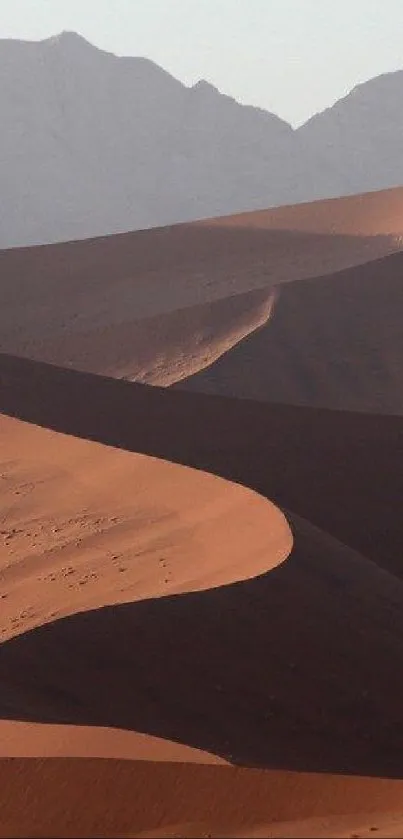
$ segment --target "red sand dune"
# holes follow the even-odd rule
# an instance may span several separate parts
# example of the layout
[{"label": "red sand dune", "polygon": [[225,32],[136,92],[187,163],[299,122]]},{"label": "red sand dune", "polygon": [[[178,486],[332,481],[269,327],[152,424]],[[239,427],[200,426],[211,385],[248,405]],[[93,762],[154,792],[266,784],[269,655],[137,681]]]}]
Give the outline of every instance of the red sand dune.
[{"label": "red sand dune", "polygon": [[0,505],[2,511],[0,529],[0,568],[2,595],[0,630],[2,640],[64,615],[111,604],[210,588],[264,573],[287,556],[291,548],[292,538],[284,516],[265,499],[239,485],[171,463],[73,438],[0,416]]},{"label": "red sand dune", "polygon": [[[403,190],[401,189],[307,204],[91,240],[0,252],[0,310],[1,350],[105,373],[166,384],[203,366],[262,322],[269,312],[259,296],[245,301],[244,313],[233,302],[191,313],[191,307],[259,289],[269,289],[279,284],[330,273],[400,249],[403,241]],[[173,312],[170,318],[141,325],[142,319]],[[192,360],[187,370],[183,359],[191,354]]]},{"label": "red sand dune", "polygon": [[[20,516],[6,549],[11,598],[26,600],[31,569],[30,592],[54,586],[52,600],[65,603],[66,576],[43,582],[40,571],[49,561],[38,524],[50,528],[55,563],[62,570],[74,565],[91,580],[71,590],[68,615],[57,620],[46,611],[23,615],[0,652],[2,734],[12,754],[18,754],[18,720],[30,754],[46,755],[46,761],[15,759],[0,766],[3,777],[2,835],[164,835],[277,835],[291,819],[302,831],[365,828],[399,814],[402,785],[375,776],[401,777],[402,720],[403,584],[379,567],[289,512],[294,544],[289,558],[268,573],[265,544],[273,545],[272,521],[288,539],[283,519],[266,500],[207,475],[149,458],[156,455],[233,478],[298,509],[308,500],[315,521],[335,504],[334,526],[372,550],[381,565],[391,563],[385,516],[376,487],[388,474],[389,490],[400,477],[399,448],[403,422],[396,419],[254,404],[137,385],[1,355],[1,412],[81,436],[98,438],[98,444],[63,436],[4,416],[2,422],[4,499],[7,516]],[[145,513],[142,535],[156,559],[162,545],[153,543],[161,519],[151,507],[159,493],[173,509],[178,498],[177,526],[170,518],[165,535],[183,548],[184,565],[178,564],[178,587],[168,592],[147,561],[150,585],[135,563],[130,569],[135,589],[124,593],[114,581],[125,575],[99,559],[112,549],[108,541],[115,525],[128,559],[134,541],[141,539],[133,512],[133,498]],[[262,505],[262,523],[251,521],[257,561],[234,575],[240,528],[244,527],[235,498],[254,498],[248,517]],[[72,736],[109,760],[49,760],[63,749],[63,727],[72,725]],[[83,505],[90,521],[88,541],[65,563],[63,555],[83,533],[82,524],[72,521]],[[190,579],[185,540],[192,534],[192,556],[204,556],[202,585]],[[224,488],[222,525],[211,530],[215,508],[210,492]],[[401,517],[397,500],[388,507],[389,522],[399,534]],[[210,588],[228,549],[224,584]],[[8,555],[14,538],[19,541],[22,564]],[[217,757],[245,768],[202,765]],[[366,490],[357,500],[354,479]],[[127,451],[112,450],[99,443],[116,444]],[[368,472],[368,450],[375,454]]]},{"label": "red sand dune", "polygon": [[[401,492],[403,419],[281,405],[141,385],[0,354],[0,579],[1,585],[0,836],[338,836],[397,835],[402,826],[403,590]],[[326,366],[339,348],[337,330],[344,329],[345,349],[365,380],[372,370],[368,350],[382,347],[382,411],[398,398],[399,335],[383,332],[371,309],[392,323],[388,306],[399,304],[399,254],[340,276],[324,276],[402,248],[403,190],[385,192],[83,242],[1,253],[0,324],[3,350],[166,386],[211,363],[205,378],[241,354],[234,367],[237,386],[267,386],[267,368],[276,364],[285,398],[306,400],[315,377],[318,401],[358,397],[341,374],[325,384],[315,365],[319,354]],[[322,328],[328,344],[312,344],[331,308],[335,330]],[[271,324],[272,291],[284,282]],[[241,375],[250,345],[253,375]],[[378,278],[387,265],[387,298]],[[356,337],[366,345],[357,352]]]},{"label": "red sand dune", "polygon": [[146,386],[64,369],[0,354],[0,411],[60,431],[199,468],[250,487],[286,509],[290,509],[382,565],[402,576],[403,525],[401,513],[402,435],[402,418],[259,403]]},{"label": "red sand dune", "polygon": [[0,667],[2,686],[1,717],[29,723],[67,724],[141,732],[208,752],[243,766],[400,777],[401,769],[403,679],[400,674],[403,642],[403,583],[301,520],[290,515],[295,544],[289,559],[265,575],[212,589],[127,602],[90,607],[12,637],[1,646]]},{"label": "red sand dune", "polygon": [[25,339],[18,349],[26,356],[91,372],[105,374],[151,384],[167,386],[193,374],[214,361],[226,351],[268,320],[273,306],[274,294],[272,289],[264,288],[215,301],[146,318],[79,332],[63,330],[57,335],[43,339],[39,337],[29,340]]},{"label": "red sand dune", "polygon": [[276,302],[269,320],[223,354],[220,358],[179,385],[185,389],[258,400],[351,410],[403,414],[403,391],[401,386],[403,371],[403,331],[401,327],[401,314],[403,307],[403,255],[399,253],[326,277],[283,285],[277,291]]}]

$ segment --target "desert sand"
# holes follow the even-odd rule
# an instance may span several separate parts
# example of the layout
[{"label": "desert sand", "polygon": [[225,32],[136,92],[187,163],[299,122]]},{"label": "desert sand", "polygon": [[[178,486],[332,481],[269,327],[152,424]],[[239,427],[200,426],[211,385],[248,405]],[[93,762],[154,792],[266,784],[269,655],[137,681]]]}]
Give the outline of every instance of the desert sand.
[{"label": "desert sand", "polygon": [[[374,451],[376,475],[387,474],[390,485],[400,476],[395,437],[403,432],[401,419],[262,405],[155,388],[1,356],[2,466],[7,515],[6,534],[5,640],[0,655],[4,798],[1,820],[3,835],[113,836],[286,836],[310,834],[350,836],[387,823],[398,824],[403,792],[401,755],[403,683],[400,676],[403,647],[403,583],[383,568],[392,566],[391,545],[375,534],[386,527],[378,496],[370,491],[357,502],[351,478],[369,485],[367,450]],[[347,524],[365,554],[372,545],[373,562],[289,511],[309,497],[313,522],[334,504],[342,512],[336,530]],[[387,512],[397,534],[401,518],[397,504]],[[287,519],[269,500],[281,494]],[[346,464],[341,476],[329,470],[329,461]],[[122,552],[115,567],[111,554],[117,544]],[[34,611],[20,614],[29,596]],[[161,537],[168,570],[161,568]],[[18,539],[17,562],[10,553]],[[310,461],[323,470],[309,473]],[[148,549],[147,561],[134,555]],[[363,520],[370,522],[369,533],[363,533]],[[26,807],[15,806],[23,794]],[[336,456],[334,438],[342,447]]]},{"label": "desert sand", "polygon": [[403,367],[403,333],[401,328],[403,255],[398,253],[329,276],[285,284],[277,289],[269,318],[204,368],[179,382],[178,386],[190,390],[256,400],[372,413],[403,414],[403,394],[401,386]]},{"label": "desert sand", "polygon": [[[365,837],[370,836],[399,837],[402,824],[401,789],[399,782],[287,773],[283,774],[221,767],[140,762],[49,760],[17,760],[0,763],[0,776],[6,804],[0,835],[6,837],[38,836],[43,837],[105,836],[112,837],[171,837],[187,839],[238,837],[289,837]],[[18,812],[11,807],[17,790],[24,797],[25,807]],[[385,808],[396,812],[395,816],[388,815]],[[150,830],[150,813],[155,822]],[[292,821],[285,821],[290,814],[294,817]]]},{"label": "desert sand", "polygon": [[245,553],[248,557],[247,573],[252,577],[262,574],[286,557],[291,549],[292,537],[284,516],[265,499],[239,485],[158,459],[119,450],[58,434],[0,415],[0,488],[1,520],[0,535],[0,567],[2,590],[2,611],[0,621],[2,640],[64,615],[106,605],[205,589],[245,579]]},{"label": "desert sand", "polygon": [[402,419],[398,417],[269,404],[140,385],[0,354],[0,411],[32,423],[77,436],[200,469],[249,487],[287,511],[291,510],[394,573],[402,575],[403,526],[401,513]]},{"label": "desert sand", "polygon": [[[210,837],[398,836],[403,827],[403,627],[402,420],[400,413],[400,269],[403,228],[403,190],[392,191],[63,245],[0,252],[0,600],[0,731],[0,836]],[[328,365],[342,351],[355,376],[340,371],[329,380]],[[272,404],[267,382],[277,383],[277,399],[301,404]]]},{"label": "desert sand", "polygon": [[[271,290],[287,282],[325,275],[401,249],[403,240],[402,188],[383,192],[300,205],[65,244],[0,251],[0,310],[0,350],[81,369],[165,385],[197,372],[268,319],[272,310]],[[259,292],[240,304],[227,299],[254,290]],[[192,308],[206,303],[203,309]]]}]

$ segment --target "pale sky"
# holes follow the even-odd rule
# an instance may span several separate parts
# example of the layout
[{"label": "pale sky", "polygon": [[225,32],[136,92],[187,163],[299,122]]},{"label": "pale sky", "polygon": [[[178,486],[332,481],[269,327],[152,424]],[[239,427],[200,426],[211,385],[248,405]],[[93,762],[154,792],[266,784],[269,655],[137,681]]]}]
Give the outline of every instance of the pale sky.
[{"label": "pale sky", "polygon": [[139,55],[148,57],[190,86],[202,77],[240,101],[269,109],[296,126],[315,112],[330,105],[357,84],[379,74],[403,68],[403,0],[0,0],[0,37],[39,40],[66,30],[76,31],[96,45],[119,55]]}]

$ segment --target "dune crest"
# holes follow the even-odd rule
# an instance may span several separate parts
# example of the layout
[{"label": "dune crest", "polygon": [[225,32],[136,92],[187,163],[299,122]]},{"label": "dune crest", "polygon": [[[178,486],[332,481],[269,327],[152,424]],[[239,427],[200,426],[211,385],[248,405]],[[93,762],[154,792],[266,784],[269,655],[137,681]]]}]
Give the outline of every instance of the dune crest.
[{"label": "dune crest", "polygon": [[324,277],[285,284],[279,287],[270,319],[230,348],[206,368],[179,383],[179,387],[198,392],[276,403],[285,403],[343,410],[403,415],[403,395],[401,385],[403,366],[403,335],[401,327],[401,313],[403,306],[403,288],[402,284],[403,254],[396,253],[375,261]]},{"label": "dune crest", "polygon": [[168,386],[190,376],[206,366],[211,364],[225,352],[270,319],[276,294],[272,289],[263,288],[211,302],[150,317],[94,330],[73,332],[65,331],[55,337],[24,343],[24,355],[40,356],[42,360],[94,373],[103,373],[116,377],[155,385]]},{"label": "dune crest", "polygon": [[261,324],[270,313],[273,289],[291,281],[327,275],[401,249],[403,242],[403,188],[389,191],[294,206],[83,241],[38,247],[0,251],[0,311],[1,351],[96,372],[167,385],[200,370]]},{"label": "dune crest", "polygon": [[99,606],[218,586],[264,573],[286,558],[292,547],[291,533],[283,514],[264,498],[249,490],[216,477],[143,455],[114,450],[98,444],[61,435],[2,416],[0,420],[1,521],[0,566],[2,589],[1,640],[61,616]]}]

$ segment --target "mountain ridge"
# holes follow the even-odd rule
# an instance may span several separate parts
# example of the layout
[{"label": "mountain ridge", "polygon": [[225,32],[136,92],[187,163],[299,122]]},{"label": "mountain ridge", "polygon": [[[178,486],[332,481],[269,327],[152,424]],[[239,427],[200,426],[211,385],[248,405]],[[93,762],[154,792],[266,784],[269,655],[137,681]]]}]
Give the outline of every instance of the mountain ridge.
[{"label": "mountain ridge", "polygon": [[[365,105],[374,84],[377,92],[379,85],[377,78],[296,130],[279,116],[261,108],[240,103],[203,79],[188,87],[147,57],[121,57],[96,47],[77,33],[65,32],[42,41],[0,40],[0,72],[4,81],[0,94],[0,110],[3,130],[0,140],[0,186],[3,198],[0,213],[0,249],[74,240],[150,228],[276,206],[293,204],[395,186],[403,182],[398,138],[403,127],[399,92],[402,73],[388,74],[391,103],[382,88],[381,104]],[[385,141],[384,122],[391,126]],[[335,146],[328,137],[340,137]]]}]

